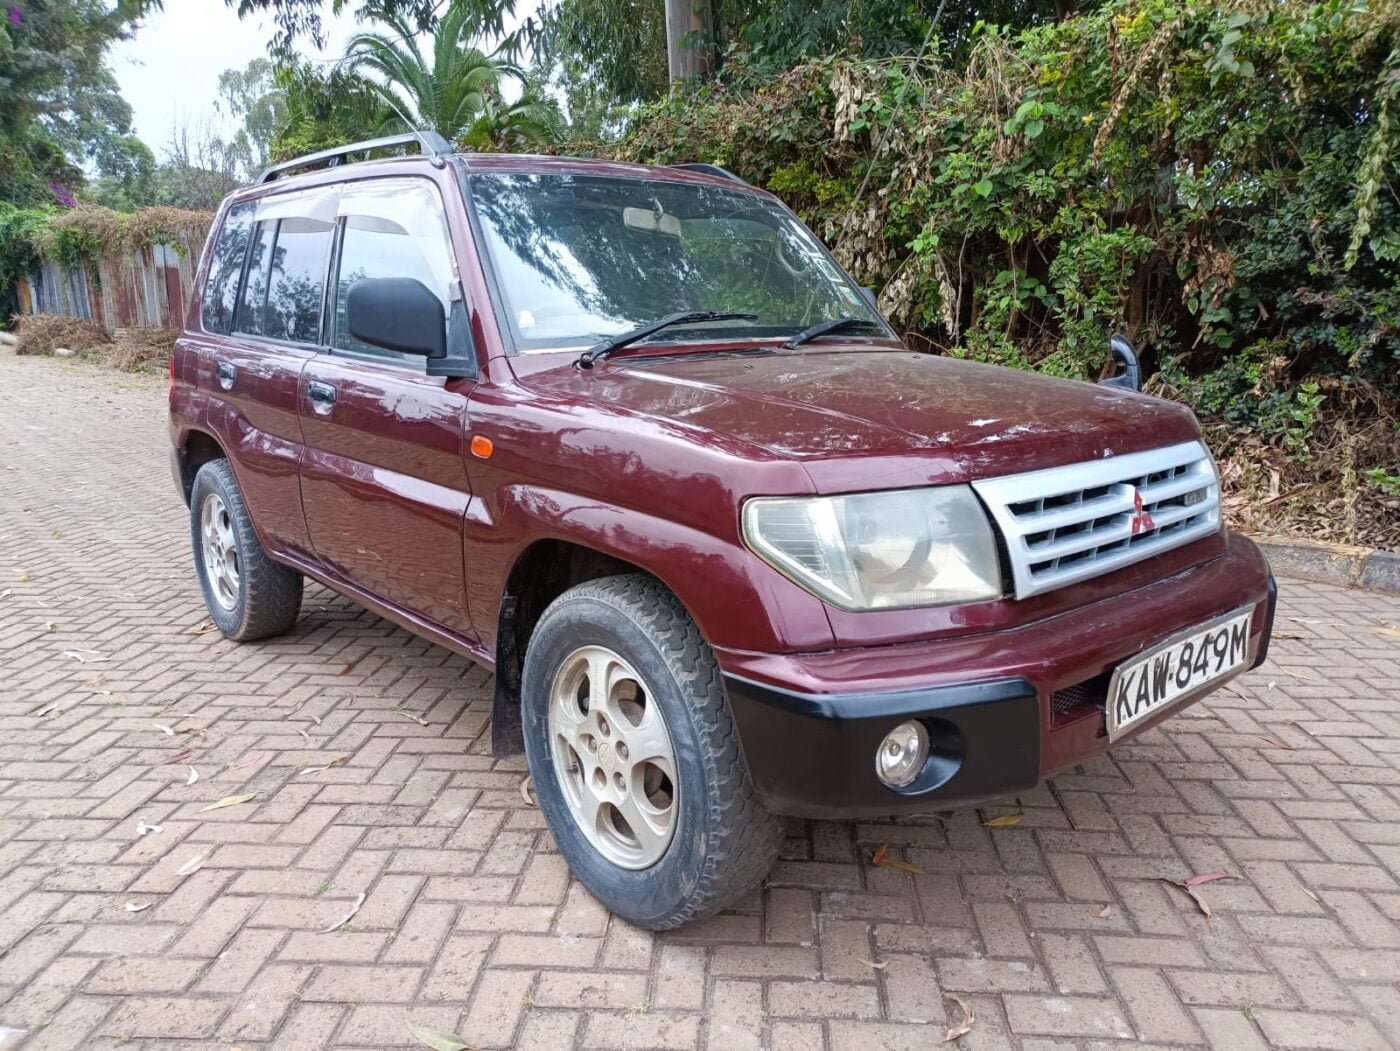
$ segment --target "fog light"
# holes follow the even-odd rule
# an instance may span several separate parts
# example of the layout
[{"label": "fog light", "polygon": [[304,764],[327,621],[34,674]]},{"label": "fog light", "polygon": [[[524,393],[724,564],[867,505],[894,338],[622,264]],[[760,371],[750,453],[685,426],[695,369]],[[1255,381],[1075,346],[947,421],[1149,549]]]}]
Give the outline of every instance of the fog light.
[{"label": "fog light", "polygon": [[902,787],[911,783],[921,771],[927,759],[929,746],[927,733],[921,722],[909,721],[899,725],[884,738],[879,747],[876,757],[876,768],[878,777],[889,786]]}]

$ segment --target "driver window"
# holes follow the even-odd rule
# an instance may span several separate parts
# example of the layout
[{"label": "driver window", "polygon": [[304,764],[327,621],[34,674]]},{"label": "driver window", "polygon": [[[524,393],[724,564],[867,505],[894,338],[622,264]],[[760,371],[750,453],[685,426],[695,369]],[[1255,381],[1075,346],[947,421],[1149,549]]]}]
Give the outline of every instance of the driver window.
[{"label": "driver window", "polygon": [[343,229],[335,292],[333,347],[338,350],[404,363],[422,370],[424,358],[365,344],[351,336],[346,325],[346,295],[351,285],[360,279],[389,277],[410,278],[420,281],[443,301],[444,314],[452,325],[453,301],[460,298],[446,225],[435,187],[424,179],[396,178],[352,183],[345,186],[338,208]]}]

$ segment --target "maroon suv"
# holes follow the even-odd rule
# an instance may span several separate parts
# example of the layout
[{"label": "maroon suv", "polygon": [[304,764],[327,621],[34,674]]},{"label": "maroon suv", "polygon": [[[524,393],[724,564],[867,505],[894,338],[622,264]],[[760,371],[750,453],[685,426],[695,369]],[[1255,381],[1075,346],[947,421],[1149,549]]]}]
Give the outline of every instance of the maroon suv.
[{"label": "maroon suv", "polygon": [[[496,672],[491,744],[498,757],[525,752],[543,813],[571,869],[608,908],[645,927],[668,928],[726,905],[760,881],[783,841],[782,815],[829,818],[934,811],[1015,793],[1161,720],[1264,658],[1272,622],[1274,583],[1256,546],[1222,528],[1217,471],[1189,409],[1135,392],[1135,372],[1098,386],[910,352],[818,240],[775,198],[712,166],[647,167],[554,158],[454,155],[438,137],[422,135],[347,147],[276,167],[223,204],[206,247],[186,330],[174,353],[170,398],[174,475],[190,507],[194,558],[211,617],[228,638],[253,641],[292,626],[306,576]],[[412,156],[342,163],[404,144]]]}]

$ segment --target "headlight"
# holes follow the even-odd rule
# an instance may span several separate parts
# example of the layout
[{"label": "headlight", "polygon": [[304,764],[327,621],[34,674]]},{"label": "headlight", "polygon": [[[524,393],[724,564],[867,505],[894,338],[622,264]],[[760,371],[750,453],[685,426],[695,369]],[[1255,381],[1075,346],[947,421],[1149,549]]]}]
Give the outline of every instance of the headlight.
[{"label": "headlight", "polygon": [[752,498],[743,507],[743,530],[748,545],[769,564],[833,605],[850,611],[924,606],[991,599],[1001,595],[1001,575],[992,528],[976,496],[964,485],[824,497]]}]

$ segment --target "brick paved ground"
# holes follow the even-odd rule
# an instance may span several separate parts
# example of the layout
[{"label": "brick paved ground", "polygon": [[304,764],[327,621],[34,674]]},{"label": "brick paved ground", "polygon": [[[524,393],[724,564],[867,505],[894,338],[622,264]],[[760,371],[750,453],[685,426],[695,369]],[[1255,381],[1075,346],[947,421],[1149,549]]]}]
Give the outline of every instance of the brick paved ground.
[{"label": "brick paved ground", "polygon": [[[987,829],[984,812],[916,822],[792,823],[790,845],[764,889],[729,914],[660,938],[611,920],[566,874],[539,816],[519,798],[520,763],[495,764],[486,753],[489,677],[470,665],[312,587],[294,635],[242,648],[208,632],[188,553],[184,517],[166,470],[162,382],[73,363],[0,358],[0,1024],[35,1030],[25,1047],[384,1047],[407,1042],[408,1021],[454,1031],[485,1047],[934,1047],[963,999],[977,1016],[963,1048],[1158,1046],[1377,1048],[1400,1045],[1400,623],[1400,602],[1375,595],[1285,581],[1273,661],[1207,705],[1026,797],[1020,826]],[[1241,877],[1200,887],[1214,917],[1161,880],[1223,870]],[[870,866],[879,844],[927,874]],[[200,815],[209,801],[249,791],[256,803]],[[342,932],[323,934],[362,895],[365,904]],[[199,781],[166,759],[188,747]],[[203,867],[184,877],[179,867],[207,852]],[[138,836],[140,819],[162,830]]]}]

